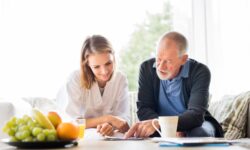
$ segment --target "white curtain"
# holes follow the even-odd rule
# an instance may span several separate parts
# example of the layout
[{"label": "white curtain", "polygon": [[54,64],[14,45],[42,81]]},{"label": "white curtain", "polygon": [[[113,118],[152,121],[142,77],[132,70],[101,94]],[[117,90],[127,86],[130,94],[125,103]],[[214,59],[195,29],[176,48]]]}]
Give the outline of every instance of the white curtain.
[{"label": "white curtain", "polygon": [[206,2],[206,14],[207,46],[207,52],[208,64],[210,68],[212,73],[211,94],[213,95],[212,100],[218,100],[221,96],[226,95],[237,94],[241,92],[248,91],[250,90],[250,43],[249,45],[250,39],[250,0],[210,0]]}]

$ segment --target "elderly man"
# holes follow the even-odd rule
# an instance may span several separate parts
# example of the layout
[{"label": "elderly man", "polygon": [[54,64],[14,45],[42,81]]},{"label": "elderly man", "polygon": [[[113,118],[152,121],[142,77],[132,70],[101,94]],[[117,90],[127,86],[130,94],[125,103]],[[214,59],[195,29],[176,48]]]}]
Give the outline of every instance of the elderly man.
[{"label": "elderly man", "polygon": [[[156,49],[156,58],[150,59],[142,63],[140,70],[139,81],[138,101],[137,103],[138,111],[137,113],[138,117],[141,121],[133,125],[125,135],[125,139],[132,136],[141,137],[147,137],[156,135],[155,130],[152,125],[152,119],[157,118],[160,116],[179,116],[177,131],[177,136],[198,137],[222,137],[223,133],[222,129],[218,122],[213,118],[207,110],[209,95],[210,73],[209,69],[204,65],[192,59],[188,59],[187,50],[187,40],[183,35],[177,32],[170,32],[163,35],[160,39]],[[159,123],[156,123],[156,127],[160,129]]]}]

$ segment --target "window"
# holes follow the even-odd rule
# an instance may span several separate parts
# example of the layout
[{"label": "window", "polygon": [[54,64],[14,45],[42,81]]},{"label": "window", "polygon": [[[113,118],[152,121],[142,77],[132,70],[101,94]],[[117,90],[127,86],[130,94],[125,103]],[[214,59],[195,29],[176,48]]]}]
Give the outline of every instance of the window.
[{"label": "window", "polygon": [[[30,0],[1,0],[0,7],[0,42],[0,67],[1,71],[0,80],[0,97],[33,96],[41,96],[54,98],[57,92],[66,81],[70,73],[74,70],[79,68],[80,50],[83,41],[87,35],[97,34],[101,34],[107,37],[113,45],[118,56],[128,48],[129,43],[139,26],[148,24],[148,17],[158,16],[165,11],[167,13],[165,17],[169,17],[169,22],[161,22],[155,18],[150,21],[154,22],[158,21],[158,25],[167,26],[156,32],[149,32],[157,34],[141,37],[142,41],[151,36],[153,43],[148,47],[143,47],[140,52],[146,49],[151,52],[142,58],[153,57],[155,43],[159,36],[157,35],[170,30],[175,30],[183,33],[190,39],[190,47],[194,47],[193,41],[193,23],[192,0],[188,0],[184,1],[180,0],[125,0],[121,1],[113,0],[107,0],[103,1],[99,0]],[[164,11],[165,4],[169,6]],[[136,79],[130,82],[138,83]],[[194,48],[190,48],[190,54]]]}]

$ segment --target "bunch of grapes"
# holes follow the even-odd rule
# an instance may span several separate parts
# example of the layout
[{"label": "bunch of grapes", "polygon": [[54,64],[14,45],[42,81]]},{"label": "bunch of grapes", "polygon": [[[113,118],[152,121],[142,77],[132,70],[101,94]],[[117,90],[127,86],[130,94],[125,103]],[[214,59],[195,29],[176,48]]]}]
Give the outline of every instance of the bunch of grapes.
[{"label": "bunch of grapes", "polygon": [[8,121],[7,121],[2,130],[6,133],[11,137],[10,140],[14,142],[18,141],[27,142],[46,141],[56,141],[57,139],[57,134],[56,130],[52,129],[46,129],[41,126],[37,121],[32,119],[30,116],[26,115],[25,115],[21,118],[13,117]]}]

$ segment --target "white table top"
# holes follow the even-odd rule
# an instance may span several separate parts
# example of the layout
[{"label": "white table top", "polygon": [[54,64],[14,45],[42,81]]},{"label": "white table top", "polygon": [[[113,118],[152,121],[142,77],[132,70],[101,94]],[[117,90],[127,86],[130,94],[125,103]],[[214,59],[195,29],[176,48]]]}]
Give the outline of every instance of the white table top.
[{"label": "white table top", "polygon": [[[194,148],[194,147],[169,147],[171,148],[163,147],[159,147],[159,144],[150,140],[150,139],[145,140],[131,141],[110,141],[104,140],[104,138],[97,133],[94,129],[89,129],[85,131],[85,136],[84,140],[80,140],[78,146],[67,148],[67,150],[79,150],[83,149],[92,150],[159,150],[167,149],[176,150],[193,150]],[[227,150],[245,150],[247,149],[242,147],[236,146],[216,147],[204,147],[200,146],[202,147],[195,147],[195,148],[195,150],[210,150],[214,149]],[[3,150],[14,150],[17,148],[15,147],[9,146],[3,143],[0,143],[0,149]],[[62,147],[61,150],[63,149]]]}]

